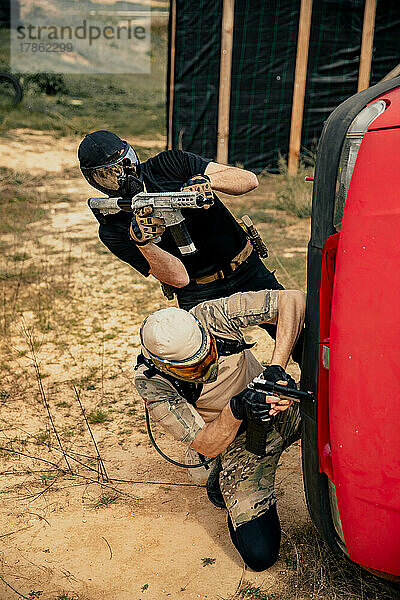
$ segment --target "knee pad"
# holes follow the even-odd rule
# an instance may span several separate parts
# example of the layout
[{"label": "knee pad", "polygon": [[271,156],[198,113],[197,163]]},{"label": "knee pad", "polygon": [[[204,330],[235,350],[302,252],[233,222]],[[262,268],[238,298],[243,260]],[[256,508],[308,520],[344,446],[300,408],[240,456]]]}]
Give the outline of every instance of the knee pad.
[{"label": "knee pad", "polygon": [[276,503],[271,508],[259,517],[245,523],[234,529],[229,514],[228,517],[228,526],[232,541],[248,567],[255,571],[261,571],[265,570],[274,564],[278,558],[281,536],[281,530],[276,508]]}]

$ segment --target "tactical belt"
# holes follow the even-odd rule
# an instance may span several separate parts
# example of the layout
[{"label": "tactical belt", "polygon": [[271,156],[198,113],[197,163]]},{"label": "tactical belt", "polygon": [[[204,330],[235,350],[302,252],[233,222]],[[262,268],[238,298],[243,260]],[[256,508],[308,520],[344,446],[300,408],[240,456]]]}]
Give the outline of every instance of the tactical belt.
[{"label": "tactical belt", "polygon": [[[230,262],[229,266],[232,272],[234,271],[250,256],[254,249],[252,244],[250,240],[248,240],[245,246],[234,259]],[[191,279],[191,281],[201,285],[204,284],[210,283],[214,281],[224,279],[226,275],[222,269],[218,271],[213,273],[202,277]]]}]

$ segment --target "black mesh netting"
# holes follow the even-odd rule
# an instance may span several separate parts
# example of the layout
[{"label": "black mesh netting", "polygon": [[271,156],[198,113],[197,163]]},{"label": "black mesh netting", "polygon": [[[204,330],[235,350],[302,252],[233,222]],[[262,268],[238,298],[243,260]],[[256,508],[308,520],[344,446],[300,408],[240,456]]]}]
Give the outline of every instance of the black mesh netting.
[{"label": "black mesh netting", "polygon": [[[276,172],[278,155],[287,155],[288,149],[299,15],[301,0],[271,0],[267,1],[236,0],[234,29],[230,120],[229,163],[241,165],[258,172],[264,169]],[[174,106],[172,132],[173,145],[215,159],[217,144],[217,126],[222,0],[177,0],[177,23]],[[318,0],[313,7],[302,139],[302,151],[313,150],[320,135],[324,121],[336,106],[356,92],[365,0]],[[400,62],[400,5],[398,0],[378,0],[371,77],[371,85],[375,84]]]}]

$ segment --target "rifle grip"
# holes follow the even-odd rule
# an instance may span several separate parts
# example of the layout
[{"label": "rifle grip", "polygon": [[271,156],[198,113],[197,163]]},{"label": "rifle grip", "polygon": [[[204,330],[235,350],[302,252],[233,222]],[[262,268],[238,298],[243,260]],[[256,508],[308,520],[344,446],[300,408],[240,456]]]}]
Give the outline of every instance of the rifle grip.
[{"label": "rifle grip", "polygon": [[172,225],[169,228],[174,239],[182,255],[194,254],[197,250],[191,238],[184,221],[182,221],[178,224]]},{"label": "rifle grip", "polygon": [[260,422],[249,421],[248,426],[246,432],[246,441],[245,446],[246,450],[258,456],[262,457],[266,456],[266,442],[268,431],[266,425],[268,421],[266,423]]}]

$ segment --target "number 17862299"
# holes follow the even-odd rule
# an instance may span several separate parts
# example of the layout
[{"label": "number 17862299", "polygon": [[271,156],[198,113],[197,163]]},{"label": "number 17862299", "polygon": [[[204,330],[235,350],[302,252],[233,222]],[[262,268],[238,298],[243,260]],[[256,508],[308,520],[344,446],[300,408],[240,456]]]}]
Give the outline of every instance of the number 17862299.
[{"label": "number 17862299", "polygon": [[25,53],[32,52],[34,53],[39,52],[73,52],[73,44],[71,43],[46,42],[36,43],[26,42],[22,42],[20,45],[20,51]]}]

